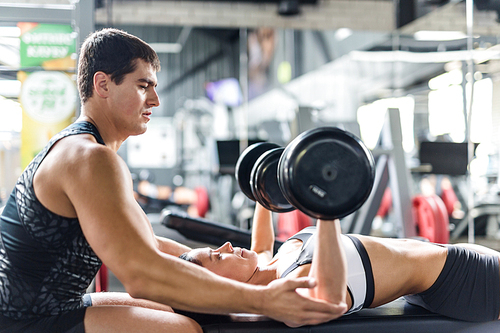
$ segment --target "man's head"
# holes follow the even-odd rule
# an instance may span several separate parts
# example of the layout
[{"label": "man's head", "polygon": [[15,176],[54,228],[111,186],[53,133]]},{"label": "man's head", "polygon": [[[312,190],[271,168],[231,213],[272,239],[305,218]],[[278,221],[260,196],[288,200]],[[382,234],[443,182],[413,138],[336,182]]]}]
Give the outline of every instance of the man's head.
[{"label": "man's head", "polygon": [[227,242],[223,245],[215,250],[208,248],[201,248],[192,250],[180,256],[180,258],[199,265],[221,276],[242,282],[248,282],[255,272],[258,266],[258,257],[255,252],[240,248],[233,248],[231,243]]},{"label": "man's head", "polygon": [[81,48],[80,53],[78,69],[78,87],[81,100],[83,104],[93,95],[93,78],[95,73],[100,71],[109,75],[115,84],[119,85],[122,81],[125,75],[135,71],[138,58],[151,65],[157,73],[160,69],[160,63],[156,52],[146,43],[137,37],[117,29],[107,28],[96,32],[92,34],[86,39]]}]

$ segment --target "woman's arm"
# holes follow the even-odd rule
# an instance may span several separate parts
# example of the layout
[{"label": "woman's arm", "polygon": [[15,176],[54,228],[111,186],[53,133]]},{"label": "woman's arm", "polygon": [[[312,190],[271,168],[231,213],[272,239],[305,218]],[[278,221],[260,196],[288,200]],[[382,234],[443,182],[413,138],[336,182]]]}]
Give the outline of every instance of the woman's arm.
[{"label": "woman's arm", "polygon": [[173,240],[162,237],[155,235],[157,236],[155,236],[158,248],[161,252],[169,254],[177,257],[186,252],[190,251],[192,249],[191,248],[185,245],[179,243]]},{"label": "woman's arm", "polygon": [[275,237],[272,219],[272,212],[266,209],[258,203],[256,203],[253,220],[251,240],[251,250],[257,252],[259,259],[259,264],[267,264],[272,259],[273,255]]},{"label": "woman's arm", "polygon": [[317,225],[317,231],[316,235],[317,239],[313,260],[309,276],[315,279],[317,283],[316,287],[307,291],[309,296],[345,307],[345,311],[347,311],[346,299],[347,295],[347,266],[346,259],[341,239],[341,230],[339,220],[330,221],[318,220]]}]

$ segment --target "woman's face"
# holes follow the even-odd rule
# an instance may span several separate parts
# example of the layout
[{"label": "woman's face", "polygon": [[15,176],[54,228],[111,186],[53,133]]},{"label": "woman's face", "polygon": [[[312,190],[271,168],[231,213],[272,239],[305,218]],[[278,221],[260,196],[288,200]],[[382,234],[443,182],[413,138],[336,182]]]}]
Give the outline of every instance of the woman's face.
[{"label": "woman's face", "polygon": [[240,248],[233,248],[230,242],[227,242],[217,249],[213,250],[209,248],[205,248],[195,249],[189,252],[189,256],[200,261],[203,267],[207,268],[214,273],[221,276],[242,282],[247,282],[252,276],[257,269],[258,257],[256,252]]}]

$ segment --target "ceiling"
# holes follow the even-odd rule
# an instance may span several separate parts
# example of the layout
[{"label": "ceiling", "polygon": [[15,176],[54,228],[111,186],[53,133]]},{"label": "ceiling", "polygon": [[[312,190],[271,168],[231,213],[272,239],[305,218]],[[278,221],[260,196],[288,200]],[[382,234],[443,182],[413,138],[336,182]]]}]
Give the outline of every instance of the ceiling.
[{"label": "ceiling", "polygon": [[[334,30],[344,28],[360,31],[374,31],[387,33],[388,38],[367,50],[354,52],[310,74],[286,87],[288,97],[304,89],[299,82],[310,87],[312,82],[329,82],[334,74],[342,72],[341,78],[352,74],[347,72],[346,68],[351,68],[364,87],[363,96],[354,96],[355,101],[342,101],[342,81],[337,74],[336,79],[341,85],[332,88],[335,92],[330,99],[337,99],[329,105],[356,104],[356,100],[364,100],[378,97],[388,89],[392,91],[401,87],[412,87],[426,80],[428,76],[442,68],[444,63],[450,59],[463,60],[466,55],[462,51],[467,49],[467,38],[451,41],[418,41],[413,38],[414,33],[422,30],[439,31],[457,31],[467,35],[466,6],[466,1],[410,0],[332,0],[300,1],[300,14],[292,17],[279,15],[277,0],[261,1],[242,1],[218,0],[214,1],[136,0],[99,0],[95,9],[95,23],[101,25],[126,25],[185,26],[217,28],[213,33],[219,33],[222,38],[239,38],[234,31],[242,27],[250,28],[264,26],[286,29]],[[500,34],[497,10],[483,6],[480,10],[474,7],[472,34],[480,37],[475,39],[474,47],[481,51],[492,47],[497,44],[497,38]],[[68,4],[68,0],[18,0],[18,3],[61,4]],[[397,29],[398,17],[407,12],[412,6],[412,21]],[[499,59],[499,52],[492,48],[489,57],[495,59]],[[445,50],[448,58],[433,61],[432,57],[443,54]],[[307,105],[313,103],[312,99],[298,103]],[[398,2],[403,8],[394,8]],[[321,98],[312,94],[315,100]],[[8,1],[0,0],[0,4]]]},{"label": "ceiling", "polygon": [[[305,29],[330,29],[349,28],[353,30],[384,31],[394,31],[397,27],[402,34],[411,34],[420,30],[431,30],[436,31],[449,30],[467,32],[465,1],[419,0],[402,0],[398,1],[384,0],[300,0],[300,14],[291,17],[278,14],[278,0],[246,0],[185,1],[151,0],[147,1],[131,0],[98,0],[101,4],[96,10],[96,23],[103,24],[109,23],[120,24],[182,25],[216,27],[249,27],[266,26],[280,28]],[[497,21],[499,8],[495,8],[495,2],[483,0],[476,0],[477,5],[474,9],[474,33],[479,34],[497,35],[500,31],[500,26]]]}]

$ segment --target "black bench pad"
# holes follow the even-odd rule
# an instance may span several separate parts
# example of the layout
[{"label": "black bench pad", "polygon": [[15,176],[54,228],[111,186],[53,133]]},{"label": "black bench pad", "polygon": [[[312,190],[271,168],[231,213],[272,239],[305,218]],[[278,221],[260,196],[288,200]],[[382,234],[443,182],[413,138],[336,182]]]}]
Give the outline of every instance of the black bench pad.
[{"label": "black bench pad", "polygon": [[463,333],[500,333],[500,321],[484,323],[477,323],[461,321],[434,314],[422,308],[408,304],[401,298],[385,305],[372,309],[364,309],[356,313],[320,325],[291,328],[281,323],[263,316],[239,314],[225,316],[219,315],[210,315],[182,312],[200,323],[205,333],[330,333],[427,333],[431,332],[442,333],[458,332]]}]

